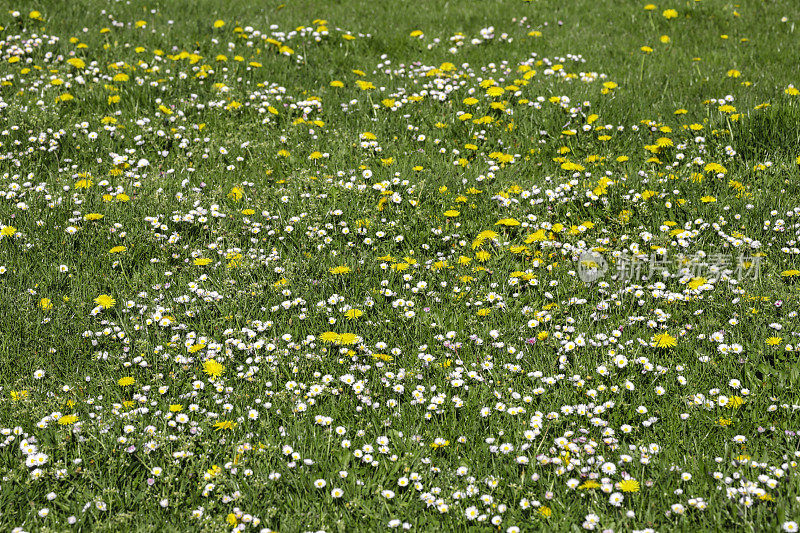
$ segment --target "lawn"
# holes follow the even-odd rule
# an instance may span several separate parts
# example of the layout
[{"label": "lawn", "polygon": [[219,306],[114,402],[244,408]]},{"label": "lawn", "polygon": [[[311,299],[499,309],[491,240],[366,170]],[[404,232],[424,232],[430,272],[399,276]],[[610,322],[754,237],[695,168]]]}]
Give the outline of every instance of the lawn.
[{"label": "lawn", "polygon": [[20,0],[0,12],[0,529],[7,531],[584,531],[797,531],[800,520],[800,291],[800,72],[797,67],[800,7],[795,0],[679,0],[656,3],[600,0],[370,1]]}]

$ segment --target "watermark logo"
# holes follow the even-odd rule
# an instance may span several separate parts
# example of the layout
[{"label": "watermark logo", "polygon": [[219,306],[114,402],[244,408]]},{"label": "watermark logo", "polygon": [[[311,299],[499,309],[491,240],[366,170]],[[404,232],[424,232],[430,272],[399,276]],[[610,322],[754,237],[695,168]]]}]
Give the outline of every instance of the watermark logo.
[{"label": "watermark logo", "polygon": [[[726,275],[739,281],[748,280],[759,280],[763,254],[734,256],[727,254],[714,252],[710,253],[698,252],[693,255],[643,254],[633,255],[626,252],[613,254],[613,270],[610,274],[610,279],[620,281],[656,280],[675,276],[688,276],[693,279],[716,278]],[[577,268],[579,278],[587,284],[606,277],[610,268],[606,259],[598,252],[585,251],[579,255]]]},{"label": "watermark logo", "polygon": [[608,269],[608,264],[604,257],[599,252],[582,252],[578,261],[578,275],[581,280],[587,283],[591,283],[603,277]]}]

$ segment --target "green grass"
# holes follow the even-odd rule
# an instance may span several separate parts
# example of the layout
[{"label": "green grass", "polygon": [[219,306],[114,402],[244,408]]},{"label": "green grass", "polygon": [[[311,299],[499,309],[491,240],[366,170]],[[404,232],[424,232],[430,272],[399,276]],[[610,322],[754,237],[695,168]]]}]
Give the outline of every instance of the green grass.
[{"label": "green grass", "polygon": [[[797,332],[800,216],[800,95],[794,54],[800,11],[790,0],[732,3],[710,0],[660,4],[547,0],[421,3],[274,1],[50,2],[21,2],[0,14],[0,526],[4,530],[197,531],[371,531],[396,528],[423,531],[793,531],[800,516]],[[666,251],[669,274],[662,279],[612,276],[631,266],[648,275],[655,255]],[[601,254],[608,269],[598,281],[584,282],[587,253]]]}]

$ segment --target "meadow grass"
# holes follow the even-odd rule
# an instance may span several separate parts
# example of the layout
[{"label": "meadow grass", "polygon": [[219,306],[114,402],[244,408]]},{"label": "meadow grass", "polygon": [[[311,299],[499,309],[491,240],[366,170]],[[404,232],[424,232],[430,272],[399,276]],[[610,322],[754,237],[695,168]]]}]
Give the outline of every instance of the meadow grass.
[{"label": "meadow grass", "polygon": [[800,95],[796,61],[800,8],[791,0],[637,2],[535,1],[140,1],[44,1],[13,4],[0,14],[0,526],[12,531],[379,531],[797,531],[800,383],[797,281],[800,277]]}]

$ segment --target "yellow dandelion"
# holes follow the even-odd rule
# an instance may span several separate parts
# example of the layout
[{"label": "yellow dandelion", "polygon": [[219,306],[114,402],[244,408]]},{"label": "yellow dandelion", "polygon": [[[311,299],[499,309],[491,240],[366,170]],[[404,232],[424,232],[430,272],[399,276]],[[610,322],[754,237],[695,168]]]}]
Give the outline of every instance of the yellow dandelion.
[{"label": "yellow dandelion", "polygon": [[233,187],[228,194],[227,197],[233,199],[234,201],[238,201],[243,197],[244,191],[239,187]]},{"label": "yellow dandelion", "polygon": [[624,492],[629,493],[638,492],[640,489],[640,485],[638,481],[634,479],[627,479],[619,482],[619,489]]},{"label": "yellow dandelion", "polygon": [[355,319],[363,315],[363,311],[362,311],[358,309],[351,309],[346,312],[345,311],[345,316],[349,319]]},{"label": "yellow dandelion", "polygon": [[113,307],[116,303],[116,300],[110,296],[105,294],[101,294],[96,298],[94,300],[95,303],[100,306],[104,309],[108,309]]},{"label": "yellow dandelion", "polygon": [[333,343],[338,343],[340,338],[340,334],[333,332],[329,331],[321,334],[320,337],[324,342]]},{"label": "yellow dandelion", "polygon": [[669,334],[667,333],[661,333],[653,336],[652,346],[657,348],[664,349],[668,349],[677,346],[677,339]]},{"label": "yellow dandelion", "polygon": [[11,226],[3,226],[0,230],[0,236],[5,237],[11,237],[17,233],[17,229],[15,227]]},{"label": "yellow dandelion", "polygon": [[57,421],[59,425],[70,425],[75,423],[78,419],[77,415],[72,414],[70,415],[65,415],[60,417]]},{"label": "yellow dandelion", "polygon": [[708,280],[704,277],[695,277],[690,280],[688,284],[688,287],[693,290],[696,290],[701,286],[707,283]]},{"label": "yellow dandelion", "polygon": [[360,341],[360,338],[356,335],[352,333],[342,333],[339,337],[339,343],[345,345],[355,344]]},{"label": "yellow dandelion", "polygon": [[212,358],[207,360],[203,364],[203,369],[204,373],[215,379],[220,377],[224,373],[225,369],[223,365]]}]

